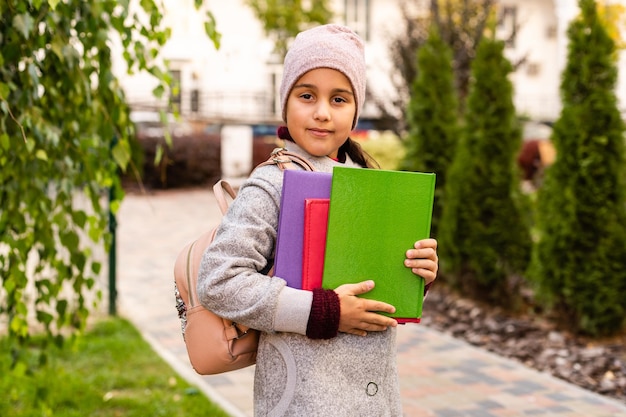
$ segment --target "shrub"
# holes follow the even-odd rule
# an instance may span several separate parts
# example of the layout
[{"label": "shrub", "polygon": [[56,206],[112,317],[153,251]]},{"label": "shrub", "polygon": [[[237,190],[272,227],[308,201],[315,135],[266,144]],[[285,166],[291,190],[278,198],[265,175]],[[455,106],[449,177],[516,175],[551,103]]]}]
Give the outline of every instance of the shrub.
[{"label": "shrub", "polygon": [[412,93],[407,114],[408,118],[409,134],[405,143],[406,153],[401,165],[402,169],[410,171],[432,172],[436,174],[436,186],[431,235],[436,237],[442,210],[445,203],[444,192],[448,169],[452,160],[458,139],[459,131],[457,120],[458,104],[454,82],[454,75],[452,65],[452,53],[448,45],[442,41],[437,30],[433,28],[428,39],[418,51],[417,58],[418,75],[412,84]]},{"label": "shrub", "polygon": [[450,283],[475,298],[510,306],[512,298],[517,292],[513,278],[520,275],[527,266],[531,244],[528,227],[522,215],[519,173],[515,164],[515,157],[521,142],[521,131],[512,100],[512,85],[507,77],[513,68],[503,55],[504,43],[485,38],[479,46],[472,68],[472,82],[468,98],[465,128],[448,175],[445,192],[446,200],[441,219],[439,239],[442,269]]},{"label": "shrub", "polygon": [[611,334],[623,328],[625,311],[624,302],[626,295],[626,208],[624,176],[624,126],[620,116],[614,91],[617,75],[614,57],[615,45],[598,19],[594,0],[580,0],[582,16],[570,24],[568,59],[561,83],[562,112],[554,127],[552,139],[557,153],[556,162],[547,170],[544,184],[538,194],[537,225],[539,239],[534,249],[529,275],[537,285],[540,299],[545,305],[553,307],[563,321],[576,331],[596,335]]}]

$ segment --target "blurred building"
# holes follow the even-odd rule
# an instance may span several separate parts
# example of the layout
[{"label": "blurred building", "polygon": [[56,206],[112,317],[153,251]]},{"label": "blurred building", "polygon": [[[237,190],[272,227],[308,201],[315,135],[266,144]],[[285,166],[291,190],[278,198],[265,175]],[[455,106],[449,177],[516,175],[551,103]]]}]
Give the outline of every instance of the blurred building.
[{"label": "blurred building", "polygon": [[[170,61],[173,75],[180,85],[180,90],[169,98],[180,107],[181,114],[202,119],[229,120],[248,123],[279,121],[278,89],[281,77],[281,58],[274,55],[272,41],[264,35],[261,25],[243,0],[205,0],[205,8],[214,14],[222,40],[221,48],[217,51],[204,34],[201,15],[193,6],[194,0],[165,0],[166,10],[165,21],[172,29],[172,37],[162,50],[162,56]],[[506,55],[514,62],[523,62],[511,76],[515,86],[515,102],[519,112],[537,120],[555,120],[560,110],[559,87],[561,72],[565,64],[567,45],[566,31],[570,21],[578,13],[576,0],[500,0],[500,11],[502,19],[498,30],[503,39],[509,39]],[[335,22],[349,25],[363,36],[367,43],[368,90],[379,98],[393,97],[394,93],[390,80],[389,39],[404,27],[399,6],[405,0],[334,0]],[[130,101],[136,107],[150,107],[157,104],[151,94],[154,83],[147,75],[126,76],[119,61],[118,71]],[[376,117],[377,110],[371,104],[364,109],[364,118]],[[621,80],[617,92],[622,104],[626,98],[626,87]],[[428,8],[429,0],[409,0],[416,7]],[[626,65],[622,57],[619,62],[622,74]]]}]

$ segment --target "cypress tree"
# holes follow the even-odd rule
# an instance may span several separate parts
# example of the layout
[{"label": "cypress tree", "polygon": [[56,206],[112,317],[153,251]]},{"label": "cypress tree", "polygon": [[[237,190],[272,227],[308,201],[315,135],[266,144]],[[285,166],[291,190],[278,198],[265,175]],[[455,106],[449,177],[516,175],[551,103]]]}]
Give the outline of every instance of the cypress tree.
[{"label": "cypress tree", "polygon": [[624,323],[626,291],[626,204],[624,186],[624,126],[620,116],[614,91],[617,78],[617,71],[614,59],[615,46],[598,17],[594,0],[580,0],[581,16],[570,24],[567,63],[561,82],[562,111],[554,127],[552,139],[557,152],[557,160],[547,171],[544,184],[538,193],[537,216],[538,241],[534,248],[529,276],[538,286],[538,299],[553,307],[560,317],[576,331],[594,335],[610,334],[623,328]]},{"label": "cypress tree", "polygon": [[518,278],[527,267],[531,248],[530,233],[521,209],[520,175],[515,164],[515,156],[521,144],[521,131],[512,100],[513,88],[508,76],[513,67],[503,54],[505,43],[492,39],[484,38],[478,46],[476,57],[472,65],[472,81],[469,91],[465,127],[449,172],[445,192],[446,200],[440,225],[439,243],[442,268],[446,281],[474,298],[507,306],[513,306],[512,298],[517,292]]},{"label": "cypress tree", "polygon": [[427,40],[418,50],[417,59],[418,75],[412,84],[412,92],[407,113],[407,123],[409,127],[409,134],[405,142],[406,155],[400,168],[411,171],[434,172],[437,176],[431,236],[436,236],[444,200],[444,192],[446,180],[446,172],[451,163],[458,138],[457,112],[458,106],[454,84],[454,75],[452,65],[452,53],[450,48],[440,37],[437,29],[433,27]]}]

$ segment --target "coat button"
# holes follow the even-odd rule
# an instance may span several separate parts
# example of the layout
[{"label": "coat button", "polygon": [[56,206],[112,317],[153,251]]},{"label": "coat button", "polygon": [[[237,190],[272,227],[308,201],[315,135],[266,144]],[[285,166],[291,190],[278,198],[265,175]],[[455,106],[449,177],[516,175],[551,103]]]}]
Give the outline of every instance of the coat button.
[{"label": "coat button", "polygon": [[366,388],[366,392],[368,396],[372,396],[376,395],[378,391],[378,387],[377,384],[373,382],[369,382]]}]

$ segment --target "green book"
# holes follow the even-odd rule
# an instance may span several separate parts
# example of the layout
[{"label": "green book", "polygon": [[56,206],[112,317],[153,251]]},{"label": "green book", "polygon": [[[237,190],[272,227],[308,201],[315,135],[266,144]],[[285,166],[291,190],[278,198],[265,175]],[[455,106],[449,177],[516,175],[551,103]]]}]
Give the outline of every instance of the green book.
[{"label": "green book", "polygon": [[345,283],[355,283],[370,279],[376,284],[373,290],[361,296],[386,302],[397,307],[393,317],[416,321],[421,317],[424,291],[424,280],[412,273],[410,269],[404,266],[405,254],[417,240],[430,237],[430,233],[436,174],[359,168],[334,167],[332,180],[322,287],[332,290]]}]

